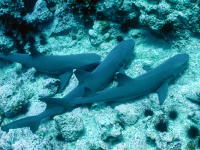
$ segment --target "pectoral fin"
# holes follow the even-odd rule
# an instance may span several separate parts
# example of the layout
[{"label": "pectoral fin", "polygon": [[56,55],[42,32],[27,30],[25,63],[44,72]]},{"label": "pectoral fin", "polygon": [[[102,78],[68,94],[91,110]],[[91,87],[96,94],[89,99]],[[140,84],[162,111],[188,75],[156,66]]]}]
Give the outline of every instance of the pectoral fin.
[{"label": "pectoral fin", "polygon": [[59,77],[60,81],[60,86],[58,90],[58,93],[62,92],[64,89],[69,83],[69,81],[73,73],[71,72],[73,71],[68,71],[70,72],[65,72],[65,73],[60,75]]},{"label": "pectoral fin", "polygon": [[158,89],[157,92],[160,106],[161,105],[163,104],[165,99],[166,99],[168,91],[168,85],[169,81],[168,80],[162,84]]},{"label": "pectoral fin", "polygon": [[31,131],[34,133],[38,130],[41,120],[39,119],[35,119],[34,121],[35,116],[29,118],[33,118],[33,122],[29,122],[31,123],[26,125],[29,126]]}]

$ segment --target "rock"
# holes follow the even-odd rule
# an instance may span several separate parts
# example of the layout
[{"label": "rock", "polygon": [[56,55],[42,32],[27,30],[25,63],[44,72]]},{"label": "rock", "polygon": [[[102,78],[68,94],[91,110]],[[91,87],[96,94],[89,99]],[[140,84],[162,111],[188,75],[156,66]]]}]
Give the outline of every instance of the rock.
[{"label": "rock", "polygon": [[84,125],[81,119],[82,118],[80,118],[72,113],[67,113],[62,115],[61,115],[54,118],[56,122],[57,128],[59,132],[62,137],[63,138],[68,142],[72,142],[77,140],[78,139],[83,135],[84,129]]},{"label": "rock", "polygon": [[[194,82],[190,84],[192,85],[187,87],[189,88],[185,88],[187,89],[183,92],[183,94],[186,98],[187,100],[194,104],[199,105],[200,105],[200,96],[199,92],[200,94],[199,86],[199,82]],[[191,89],[192,87],[192,91]]]},{"label": "rock", "polygon": [[89,149],[92,150],[104,150],[108,149],[107,145],[102,141],[98,140],[100,141],[90,141],[89,144]]},{"label": "rock", "polygon": [[77,23],[74,16],[69,12],[69,8],[65,5],[61,7],[62,8],[58,7],[57,8],[54,15],[54,24],[52,30],[51,36],[55,36],[66,35],[76,36],[76,35],[80,30],[80,29],[84,28],[79,24],[77,24]]},{"label": "rock", "polygon": [[49,79],[44,79],[46,80],[42,81],[43,82],[42,86],[43,84],[43,89],[40,91],[38,95],[40,96],[38,97],[48,97],[56,94],[57,91],[59,86],[60,81],[57,79],[51,78],[47,78]]},{"label": "rock", "polygon": [[200,125],[200,112],[198,111],[195,111],[191,112],[189,115],[188,113],[188,118],[193,122],[198,125],[199,123]]},{"label": "rock", "polygon": [[96,141],[93,139],[90,140],[86,139],[87,140],[83,140],[77,141],[77,142],[74,148],[70,148],[72,149],[77,150],[83,149],[84,150],[107,150],[108,148],[106,144],[102,141],[98,140],[100,141]]},{"label": "rock", "polygon": [[11,97],[13,98],[9,100],[10,102],[7,101],[7,103],[6,101],[7,105],[4,105],[4,112],[6,117],[13,117],[19,114],[20,113],[26,112],[28,107],[28,102],[29,104],[28,98],[27,100],[25,94],[24,96],[24,91],[22,90],[20,91],[15,95]]},{"label": "rock", "polygon": [[169,147],[166,149],[171,150],[182,150],[182,142],[178,139],[177,139],[173,140],[173,141],[169,143],[167,147]]},{"label": "rock", "polygon": [[114,123],[111,128],[110,126],[105,126],[102,128],[101,139],[106,142],[110,143],[114,143],[118,142],[117,143],[121,141],[122,139],[122,133],[121,135],[122,130],[121,126],[118,124],[115,125]]},{"label": "rock", "polygon": [[139,112],[134,105],[130,104],[122,104],[120,105],[116,107],[115,106],[115,110],[117,110],[118,114],[119,115],[117,115],[119,119],[123,125],[127,125],[128,126],[133,125],[137,122],[140,115]]},{"label": "rock", "polygon": [[46,150],[51,149],[51,145],[50,145],[48,140],[42,138],[34,134],[28,129],[20,129],[16,130],[12,130],[7,133],[5,132],[1,132],[0,130],[0,149],[6,150],[11,149],[17,150],[21,149],[26,150]]},{"label": "rock", "polygon": [[11,85],[11,83],[6,83],[2,86],[0,88],[0,95],[1,93],[0,101],[0,107],[3,111],[6,117],[13,117],[19,114],[20,113],[25,111],[28,105],[28,101],[29,102],[27,98],[26,93],[24,89],[17,89],[20,84],[18,80],[18,82],[14,81]]},{"label": "rock", "polygon": [[95,21],[92,29],[89,30],[90,41],[93,46],[96,46],[102,43],[103,42],[104,42],[110,38],[111,32],[109,29],[110,29],[110,25],[109,22],[103,21]]},{"label": "rock", "polygon": [[[167,16],[170,12],[170,8],[168,4],[163,2],[158,4],[158,5],[146,3],[147,2],[138,2],[134,4],[140,9],[141,15],[139,17],[139,23],[142,25],[147,27],[151,30],[157,33],[160,33],[162,29],[167,22]],[[160,17],[161,16],[163,17]]]},{"label": "rock", "polygon": [[[35,68],[31,68],[29,69],[24,73],[22,75],[21,79],[23,82],[28,81],[35,81],[36,68],[35,70]],[[20,64],[19,68],[16,69],[16,70],[18,73],[21,68],[22,70],[22,64],[17,63],[19,66]]]},{"label": "rock", "polygon": [[129,1],[125,1],[121,0],[117,1],[118,2],[111,0],[106,0],[104,1],[100,1],[98,2],[96,7],[97,11],[97,20],[108,20],[119,24],[122,32],[126,32],[131,28],[135,27],[138,23],[139,11],[136,7],[134,3],[134,2]]},{"label": "rock", "polygon": [[104,141],[110,143],[117,143],[121,141],[122,139],[122,128],[119,123],[116,112],[115,112],[111,109],[107,108],[107,109],[102,110],[97,114],[99,115],[95,115],[95,119],[99,125],[100,126],[101,138]]},{"label": "rock", "polygon": [[32,1],[28,0],[23,0],[24,5],[26,12],[32,12],[37,1],[38,0],[30,0]]},{"label": "rock", "polygon": [[[146,27],[157,34],[161,34],[163,36],[167,36],[172,33],[176,35],[178,31],[189,30],[195,33],[199,33],[200,25],[198,21],[200,17],[199,12],[199,8],[197,5],[189,3],[189,5],[185,0],[184,2],[174,1],[162,1],[155,3],[151,3],[148,1],[137,1],[132,3],[132,5],[136,5],[135,6],[140,13],[139,16],[139,24]],[[183,33],[181,37],[185,35]]]},{"label": "rock", "polygon": [[[99,1],[101,2],[97,3],[96,10],[97,8],[97,13],[100,14],[104,14],[102,15],[108,19],[106,20],[118,21],[119,19],[120,17],[121,19],[120,15],[117,15],[117,12],[121,6],[122,6],[123,2],[122,0],[117,1],[117,2],[113,0],[107,0],[103,1]],[[98,17],[100,17],[99,15]]]},{"label": "rock", "polygon": [[[173,127],[170,128],[168,125],[168,121],[169,122],[166,117],[163,113],[162,111],[159,111],[155,112],[154,116],[150,118],[147,118],[146,123],[146,143],[151,146],[160,149],[167,149],[172,150],[174,149],[181,150],[183,146],[181,141],[179,135],[176,130],[172,130]],[[159,128],[155,126],[157,126],[159,122],[165,122],[167,123],[165,127],[165,125],[160,123]],[[179,127],[177,127],[177,130],[179,130]],[[182,135],[181,133],[180,135]]]},{"label": "rock", "polygon": [[34,9],[32,13],[28,13],[24,18],[27,22],[31,24],[32,23],[46,23],[53,19],[53,15],[51,11],[49,11],[49,8],[48,10],[47,5],[45,1],[43,0],[38,0],[35,5]]},{"label": "rock", "polygon": [[0,16],[2,16],[6,17],[6,15],[13,16],[15,18],[20,18],[21,16],[21,12],[24,8],[24,4],[22,0],[18,0],[14,2],[10,0],[1,0],[0,5]]},{"label": "rock", "polygon": [[1,37],[0,44],[0,52],[3,53],[8,53],[14,49],[14,42],[13,42],[11,38],[10,40],[10,38],[6,36],[1,33],[0,34],[0,39]]},{"label": "rock", "polygon": [[32,86],[29,84],[28,84],[33,76],[34,76],[35,69],[29,69],[28,71],[21,75],[20,74],[19,72],[21,67],[22,66],[17,63],[15,63],[9,66],[11,67],[1,71],[0,74],[1,74],[0,83],[0,110],[1,108],[3,112],[6,117],[13,117],[21,113],[22,113],[26,112],[28,107],[29,101],[33,96],[33,95],[28,86],[28,85]]}]

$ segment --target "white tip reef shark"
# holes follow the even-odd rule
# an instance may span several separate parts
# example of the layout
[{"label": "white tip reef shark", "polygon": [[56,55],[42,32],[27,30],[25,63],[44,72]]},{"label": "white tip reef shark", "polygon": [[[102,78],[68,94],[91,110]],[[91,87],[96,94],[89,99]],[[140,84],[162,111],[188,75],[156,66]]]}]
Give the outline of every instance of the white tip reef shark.
[{"label": "white tip reef shark", "polygon": [[168,87],[171,82],[172,81],[184,71],[187,66],[189,58],[190,57],[186,54],[178,54],[173,57],[167,60],[156,68],[152,69],[144,74],[133,79],[130,77],[120,72],[117,76],[118,86],[113,88],[109,88],[102,91],[97,92],[91,96],[84,97],[80,97],[76,98],[72,101],[70,103],[71,106],[81,104],[86,104],[98,102],[112,102],[116,101],[121,102],[126,100],[130,100],[133,101],[138,99],[136,98],[139,98],[149,94],[153,92],[155,92],[158,94],[159,104],[162,105],[167,96],[168,91]]},{"label": "white tip reef shark", "polygon": [[23,127],[30,127],[33,133],[37,130],[42,119],[50,117],[61,114],[65,112],[70,109],[65,107],[71,101],[73,101],[74,98],[78,97],[87,96],[92,94],[98,91],[103,89],[111,83],[114,78],[115,74],[123,68],[130,62],[133,57],[133,52],[134,46],[135,44],[133,40],[126,40],[119,43],[108,55],[92,72],[88,72],[78,69],[75,72],[76,77],[78,78],[79,82],[78,86],[63,98],[51,98],[47,97],[45,98],[41,98],[39,99],[45,102],[46,102],[47,106],[44,112],[43,112],[38,115],[20,119],[16,121],[10,123],[6,125],[1,127],[2,130],[7,131],[10,129],[13,129]]},{"label": "white tip reef shark", "polygon": [[58,92],[62,92],[64,89],[68,84],[73,72],[73,69],[76,69],[89,70],[97,66],[100,62],[100,56],[94,53],[79,54],[69,55],[45,55],[38,53],[37,55],[33,55],[17,53],[12,53],[10,54],[0,54],[0,59],[7,60],[7,61],[16,62],[20,63],[29,68],[33,67],[39,72],[54,75],[59,76],[60,80],[60,86]]}]

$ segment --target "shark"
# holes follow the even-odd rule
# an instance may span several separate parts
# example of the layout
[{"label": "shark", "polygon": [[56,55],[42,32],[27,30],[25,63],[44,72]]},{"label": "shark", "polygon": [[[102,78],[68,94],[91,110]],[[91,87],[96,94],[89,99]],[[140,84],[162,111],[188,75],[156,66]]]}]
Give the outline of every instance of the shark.
[{"label": "shark", "polygon": [[60,80],[60,86],[58,92],[62,92],[64,89],[68,84],[71,77],[73,73],[73,69],[89,70],[95,68],[100,62],[100,56],[94,53],[77,54],[69,55],[45,55],[40,53],[36,55],[25,54],[19,53],[11,53],[9,54],[0,54],[0,59],[6,60],[7,61],[16,62],[20,63],[26,67],[30,68],[34,68],[39,72],[58,76]]},{"label": "shark", "polygon": [[78,69],[74,72],[79,82],[78,86],[75,88],[63,98],[53,98],[49,97],[41,98],[39,99],[47,104],[45,111],[44,111],[38,115],[24,118],[17,120],[6,125],[1,127],[2,131],[7,131],[10,129],[12,129],[24,127],[30,127],[31,131],[34,132],[38,129],[39,126],[41,121],[45,118],[53,117],[53,116],[61,114],[65,112],[71,108],[69,107],[65,107],[66,105],[69,106],[71,100],[72,100],[77,97],[87,96],[92,94],[107,87],[113,80],[116,73],[116,72],[120,72],[120,70],[122,70],[127,67],[127,66],[133,58],[134,56],[133,51],[135,44],[133,40],[126,40],[121,42],[113,49],[111,51],[107,56],[92,72],[88,72],[83,70]]},{"label": "shark", "polygon": [[168,90],[169,85],[184,71],[187,66],[189,58],[189,54],[178,54],[170,58],[155,68],[148,71],[144,74],[132,79],[132,78],[123,73],[121,73],[117,74],[116,79],[118,83],[117,87],[110,88],[97,92],[93,95],[86,97],[80,97],[76,98],[68,104],[70,107],[82,104],[87,104],[101,102],[116,102],[114,101],[121,102],[126,100],[130,100],[133,101],[138,99],[139,98],[149,94],[155,92],[158,94],[159,104],[162,105],[167,96]]}]

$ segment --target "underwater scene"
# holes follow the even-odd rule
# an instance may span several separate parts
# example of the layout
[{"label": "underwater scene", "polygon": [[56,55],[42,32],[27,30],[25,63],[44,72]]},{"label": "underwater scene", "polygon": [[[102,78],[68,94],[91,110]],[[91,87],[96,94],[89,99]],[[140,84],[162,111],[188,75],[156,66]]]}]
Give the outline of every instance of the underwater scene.
[{"label": "underwater scene", "polygon": [[0,150],[200,150],[200,0],[0,0]]}]

